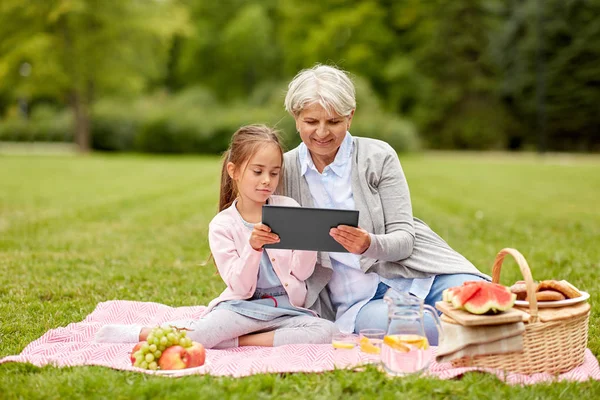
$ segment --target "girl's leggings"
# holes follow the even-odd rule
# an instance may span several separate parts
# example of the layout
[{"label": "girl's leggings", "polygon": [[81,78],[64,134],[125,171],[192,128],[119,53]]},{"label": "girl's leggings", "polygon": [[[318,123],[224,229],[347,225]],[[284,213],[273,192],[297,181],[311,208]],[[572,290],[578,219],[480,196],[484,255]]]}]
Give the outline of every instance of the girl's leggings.
[{"label": "girl's leggings", "polygon": [[264,321],[248,317],[226,309],[217,308],[213,310],[200,320],[193,320],[173,321],[168,324],[178,327],[191,329],[187,334],[192,340],[202,344],[205,348],[224,348],[237,347],[239,336],[270,331],[274,331],[273,347],[289,344],[322,344],[331,343],[332,335],[339,331],[331,321],[312,316],[282,316],[269,321]]}]

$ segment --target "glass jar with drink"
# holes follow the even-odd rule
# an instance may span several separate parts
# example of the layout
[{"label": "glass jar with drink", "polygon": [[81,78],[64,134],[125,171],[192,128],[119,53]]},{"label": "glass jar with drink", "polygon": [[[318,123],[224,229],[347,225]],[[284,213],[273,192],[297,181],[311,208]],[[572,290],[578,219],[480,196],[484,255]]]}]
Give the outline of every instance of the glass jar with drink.
[{"label": "glass jar with drink", "polygon": [[424,304],[423,300],[409,294],[402,293],[389,289],[384,298],[388,306],[388,328],[382,344],[381,359],[385,371],[390,375],[397,376],[422,372],[428,368],[433,356],[430,346],[425,333],[424,320],[424,313],[431,313],[440,337],[442,337],[442,327],[437,312],[433,307]]}]

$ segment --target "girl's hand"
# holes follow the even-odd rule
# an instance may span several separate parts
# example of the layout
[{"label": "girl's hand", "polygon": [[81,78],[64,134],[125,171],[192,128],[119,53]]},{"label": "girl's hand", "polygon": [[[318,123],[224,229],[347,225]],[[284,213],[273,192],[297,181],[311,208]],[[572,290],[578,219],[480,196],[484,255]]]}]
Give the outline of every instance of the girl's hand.
[{"label": "girl's hand", "polygon": [[262,249],[263,245],[268,244],[278,243],[280,241],[278,235],[271,233],[271,229],[267,226],[261,223],[254,224],[254,228],[251,234],[249,242],[253,249],[258,251]]},{"label": "girl's hand", "polygon": [[336,228],[332,228],[330,231],[330,235],[348,251],[354,254],[362,254],[369,248],[371,241],[369,233],[363,229],[344,225],[340,225]]}]

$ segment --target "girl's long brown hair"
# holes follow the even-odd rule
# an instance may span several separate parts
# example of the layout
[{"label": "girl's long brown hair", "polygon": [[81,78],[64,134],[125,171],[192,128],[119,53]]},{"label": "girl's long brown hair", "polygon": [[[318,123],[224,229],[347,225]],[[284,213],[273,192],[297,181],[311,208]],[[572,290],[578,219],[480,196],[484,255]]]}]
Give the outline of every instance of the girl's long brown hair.
[{"label": "girl's long brown hair", "polygon": [[[219,212],[229,207],[233,202],[237,196],[237,189],[233,180],[229,175],[227,169],[227,165],[230,161],[238,168],[240,167],[254,155],[260,146],[271,143],[276,145],[281,154],[282,160],[282,168],[280,172],[280,185],[282,184],[283,176],[283,154],[284,150],[281,141],[279,131],[261,124],[244,126],[238,129],[233,135],[228,150],[223,154],[222,159],[221,181],[219,203]],[[213,257],[211,252],[209,258],[204,262],[199,265],[206,266]]]},{"label": "girl's long brown hair", "polygon": [[231,206],[238,193],[235,183],[228,173],[227,168],[227,163],[232,162],[238,169],[253,156],[260,147],[270,143],[275,144],[281,153],[282,161],[282,170],[279,176],[283,177],[283,152],[284,152],[279,133],[276,129],[271,128],[264,125],[257,124],[244,126],[238,129],[232,136],[229,148],[223,155],[222,161],[221,181],[219,203],[219,212]]}]

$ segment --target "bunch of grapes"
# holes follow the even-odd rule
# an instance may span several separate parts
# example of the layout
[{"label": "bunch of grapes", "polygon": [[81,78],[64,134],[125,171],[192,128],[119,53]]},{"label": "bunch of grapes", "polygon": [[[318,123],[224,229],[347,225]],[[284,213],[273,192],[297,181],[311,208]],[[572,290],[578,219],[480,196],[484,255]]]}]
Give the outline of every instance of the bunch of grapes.
[{"label": "bunch of grapes", "polygon": [[192,340],[186,336],[187,332],[171,326],[164,325],[152,329],[147,338],[146,342],[141,342],[141,346],[134,351],[133,358],[135,359],[134,366],[144,369],[158,370],[158,361],[165,349],[171,346],[178,345],[186,348],[192,346]]}]

